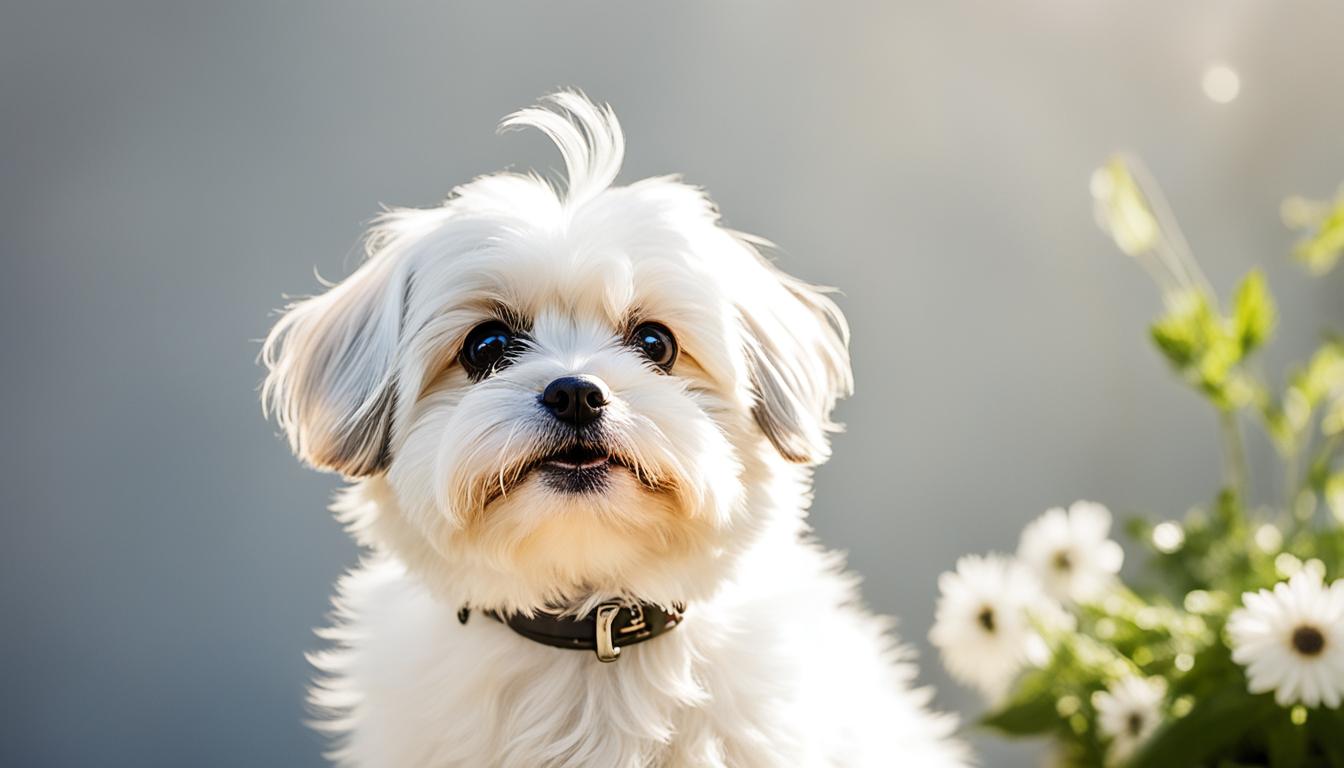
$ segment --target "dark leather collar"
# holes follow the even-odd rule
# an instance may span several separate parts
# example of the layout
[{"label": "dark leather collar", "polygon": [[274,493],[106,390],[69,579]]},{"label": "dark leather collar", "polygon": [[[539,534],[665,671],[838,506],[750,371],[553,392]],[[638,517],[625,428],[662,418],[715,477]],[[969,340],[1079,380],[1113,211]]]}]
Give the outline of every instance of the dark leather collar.
[{"label": "dark leather collar", "polygon": [[[539,611],[529,617],[520,613],[502,614],[492,610],[482,611],[488,616],[504,624],[518,634],[532,641],[557,648],[594,651],[600,661],[611,662],[618,658],[622,647],[637,644],[667,633],[681,622],[684,609],[678,605],[671,612],[647,603],[606,602],[583,616],[562,616],[556,613]],[[458,613],[459,621],[466,623],[471,609],[464,607]]]}]

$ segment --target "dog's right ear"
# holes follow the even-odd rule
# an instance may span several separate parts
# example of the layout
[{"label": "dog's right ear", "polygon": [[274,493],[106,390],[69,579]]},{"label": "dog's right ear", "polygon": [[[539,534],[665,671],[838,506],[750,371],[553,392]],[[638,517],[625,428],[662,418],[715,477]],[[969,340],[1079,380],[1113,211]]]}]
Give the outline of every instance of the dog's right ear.
[{"label": "dog's right ear", "polygon": [[370,475],[386,469],[395,399],[395,372],[408,278],[395,255],[372,249],[370,257],[350,277],[321,294],[289,305],[264,342],[261,359],[269,370],[262,389],[263,410],[274,413],[296,456],[316,467],[354,477]]},{"label": "dog's right ear", "polygon": [[739,305],[740,318],[746,332],[745,355],[753,398],[752,414],[763,433],[786,460],[812,466],[823,462],[830,456],[829,434],[841,428],[829,418],[836,401],[852,392],[852,377],[848,348],[849,328],[842,313],[822,289],[789,276],[767,261],[754,246],[767,243],[740,239],[755,258],[759,271],[743,281],[755,286],[750,293],[752,300]]}]

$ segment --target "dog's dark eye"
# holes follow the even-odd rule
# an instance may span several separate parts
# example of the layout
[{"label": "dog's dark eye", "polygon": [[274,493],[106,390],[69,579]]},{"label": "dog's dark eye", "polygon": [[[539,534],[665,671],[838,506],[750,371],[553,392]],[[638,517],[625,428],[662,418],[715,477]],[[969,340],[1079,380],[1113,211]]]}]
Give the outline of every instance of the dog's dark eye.
[{"label": "dog's dark eye", "polygon": [[678,349],[675,339],[670,330],[658,323],[643,323],[636,328],[632,336],[632,343],[650,362],[665,371],[671,368],[677,357]]},{"label": "dog's dark eye", "polygon": [[470,375],[477,378],[482,378],[507,363],[507,358],[514,341],[514,335],[507,325],[499,321],[488,321],[477,326],[468,334],[460,355],[461,363]]}]

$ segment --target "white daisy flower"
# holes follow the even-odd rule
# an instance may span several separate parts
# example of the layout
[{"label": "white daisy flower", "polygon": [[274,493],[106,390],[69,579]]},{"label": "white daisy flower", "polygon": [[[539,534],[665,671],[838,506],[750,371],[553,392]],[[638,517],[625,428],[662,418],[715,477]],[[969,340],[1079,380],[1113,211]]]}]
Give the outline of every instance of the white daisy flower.
[{"label": "white daisy flower", "polygon": [[1274,692],[1277,703],[1285,707],[1298,703],[1315,708],[1323,703],[1330,708],[1337,708],[1344,697],[1344,580],[1338,580],[1328,587],[1323,584],[1319,569],[1303,569],[1286,582],[1279,583],[1273,589],[1243,594],[1243,607],[1232,613],[1227,626],[1234,660],[1246,668],[1249,690],[1253,693]]},{"label": "white daisy flower", "polygon": [[1101,733],[1111,740],[1106,756],[1111,764],[1124,764],[1146,741],[1163,721],[1163,703],[1167,688],[1165,680],[1156,677],[1146,678],[1130,675],[1111,683],[1106,690],[1094,693],[1093,702],[1098,718],[1097,726]]},{"label": "white daisy flower", "polygon": [[1011,559],[998,555],[961,557],[954,572],[943,573],[939,579],[940,596],[937,604],[935,623],[928,637],[940,651],[944,665],[952,676],[963,683],[977,688],[991,701],[1000,699],[1008,690],[1018,673],[1027,664],[1041,665],[1048,661],[1049,650],[1032,621],[1058,622],[1063,612],[1042,590],[1030,572]]},{"label": "white daisy flower", "polygon": [[1123,562],[1123,549],[1109,537],[1112,519],[1106,507],[1093,502],[1077,501],[1066,511],[1061,508],[1050,509],[1023,529],[1018,549],[1018,559],[1034,572],[1049,593],[1060,601],[1086,601],[1098,597],[1114,580]]}]

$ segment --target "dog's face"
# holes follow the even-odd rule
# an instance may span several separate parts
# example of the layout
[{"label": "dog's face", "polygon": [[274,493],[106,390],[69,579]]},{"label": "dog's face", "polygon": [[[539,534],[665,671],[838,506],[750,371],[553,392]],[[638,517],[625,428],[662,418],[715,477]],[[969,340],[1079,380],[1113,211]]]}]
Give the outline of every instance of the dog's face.
[{"label": "dog's face", "polygon": [[770,267],[748,240],[718,226],[715,210],[699,191],[668,178],[649,179],[626,187],[610,187],[621,161],[622,139],[613,115],[572,94],[559,94],[543,109],[524,110],[504,124],[537,126],[552,137],[565,155],[569,184],[563,196],[535,177],[503,174],[470,182],[438,209],[397,211],[384,216],[370,237],[370,258],[354,275],[322,295],[291,306],[266,342],[266,396],[302,459],[364,482],[379,499],[374,538],[431,577],[470,568],[499,575],[498,602],[523,604],[572,598],[576,591],[667,592],[669,573],[703,567],[752,532],[752,486],[770,483],[784,464],[811,465],[826,458],[830,409],[850,385],[844,320],[828,298]]}]

